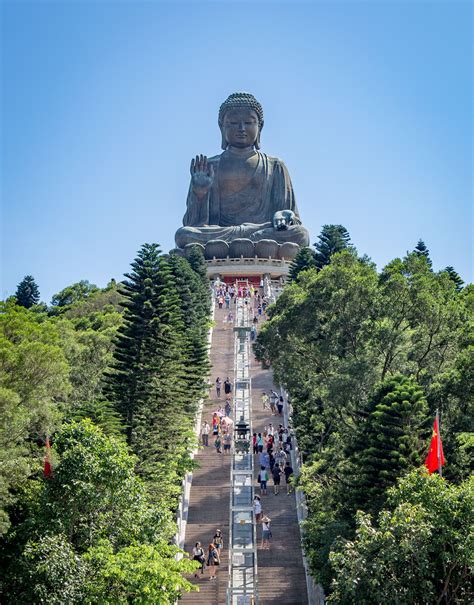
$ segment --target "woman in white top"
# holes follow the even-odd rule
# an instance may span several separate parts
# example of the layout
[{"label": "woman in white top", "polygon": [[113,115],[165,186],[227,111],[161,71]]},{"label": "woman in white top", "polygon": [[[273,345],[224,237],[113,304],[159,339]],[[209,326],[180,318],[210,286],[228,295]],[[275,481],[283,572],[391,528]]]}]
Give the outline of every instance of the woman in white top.
[{"label": "woman in white top", "polygon": [[256,521],[257,523],[261,521],[260,520],[262,515],[262,507],[260,497],[256,495],[253,502],[254,509]]},{"label": "woman in white top", "polygon": [[270,543],[271,533],[270,524],[271,520],[268,516],[264,516],[262,519],[262,539],[261,548],[264,549],[269,549],[270,547]]},{"label": "woman in white top", "polygon": [[[205,554],[200,542],[196,542],[195,546],[192,551],[193,559],[194,560],[199,562],[201,566],[201,575],[202,575],[204,571],[205,561]],[[197,569],[193,577],[198,577]]]}]

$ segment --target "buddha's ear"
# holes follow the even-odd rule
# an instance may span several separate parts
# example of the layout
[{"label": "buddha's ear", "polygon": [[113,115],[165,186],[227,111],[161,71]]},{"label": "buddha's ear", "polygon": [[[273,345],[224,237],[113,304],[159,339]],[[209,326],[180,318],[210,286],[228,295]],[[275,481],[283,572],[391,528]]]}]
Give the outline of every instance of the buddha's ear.
[{"label": "buddha's ear", "polygon": [[259,128],[258,134],[254,145],[256,150],[259,150],[261,147],[260,139],[261,133],[262,127],[263,129],[263,123]]},{"label": "buddha's ear", "polygon": [[223,129],[224,128],[220,127],[221,135],[221,147],[224,151],[226,150],[228,145],[224,135]]}]

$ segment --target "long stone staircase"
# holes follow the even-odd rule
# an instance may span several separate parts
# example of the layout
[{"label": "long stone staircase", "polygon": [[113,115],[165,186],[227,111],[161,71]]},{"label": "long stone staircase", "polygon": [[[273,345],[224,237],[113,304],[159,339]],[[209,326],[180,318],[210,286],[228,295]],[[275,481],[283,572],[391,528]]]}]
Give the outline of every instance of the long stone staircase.
[{"label": "long stone staircase", "polygon": [[[208,448],[201,447],[195,459],[199,466],[193,473],[185,541],[185,550],[190,553],[196,541],[200,541],[206,550],[217,528],[222,530],[224,538],[224,548],[216,580],[210,582],[208,571],[197,579],[191,578],[192,582],[199,586],[199,592],[184,594],[179,602],[200,605],[225,605],[229,578],[228,564],[230,500],[230,468],[231,456],[216,453],[211,435]],[[270,550],[258,549],[257,556],[259,605],[306,605],[308,601],[294,494],[287,496],[283,479],[279,495],[274,496],[272,483],[270,479],[268,495],[262,497],[263,510],[272,520],[272,540]],[[233,326],[223,322],[229,311],[216,309],[211,347],[212,381],[219,375],[223,382],[227,376],[234,377],[234,337]],[[271,372],[262,370],[255,362],[251,364],[253,410],[252,415],[253,430],[259,432],[269,421],[278,426],[279,416],[272,417],[270,410],[263,411],[261,404],[261,390],[269,391],[273,385]],[[202,419],[210,421],[213,412],[219,404],[213,387],[210,399],[204,403]],[[255,463],[255,486],[259,466]],[[261,540],[261,526],[257,530],[257,538]],[[224,402],[224,395],[222,391],[220,402]]]},{"label": "long stone staircase", "polygon": [[[193,475],[185,540],[185,550],[190,553],[196,542],[200,540],[205,552],[217,529],[223,530],[224,548],[221,554],[221,564],[218,570],[216,580],[210,581],[207,569],[196,581],[193,577],[192,581],[199,586],[199,592],[194,592],[183,595],[180,602],[192,605],[226,604],[226,594],[229,580],[228,569],[229,512],[230,494],[230,468],[231,456],[217,453],[214,447],[214,438],[209,434],[209,446],[200,448],[195,458],[198,466]],[[229,311],[215,309],[215,326],[213,330],[210,356],[212,367],[212,383],[219,376],[223,382],[228,375],[233,380],[233,368],[234,342],[233,325],[223,322]],[[211,425],[212,414],[220,404],[226,402],[222,386],[221,399],[217,399],[214,385],[210,391],[211,398],[204,403],[201,421],[208,420]]]}]

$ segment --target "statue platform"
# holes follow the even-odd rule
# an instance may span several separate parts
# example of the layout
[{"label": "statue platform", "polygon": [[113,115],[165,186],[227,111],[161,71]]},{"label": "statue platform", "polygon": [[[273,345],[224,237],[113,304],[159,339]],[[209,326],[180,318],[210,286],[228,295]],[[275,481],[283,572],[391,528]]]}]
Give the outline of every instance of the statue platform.
[{"label": "statue platform", "polygon": [[239,279],[250,278],[252,282],[257,278],[261,279],[265,276],[272,280],[281,280],[286,281],[292,261],[283,259],[263,258],[253,257],[255,258],[228,258],[207,260],[207,274],[210,279],[232,277]]}]

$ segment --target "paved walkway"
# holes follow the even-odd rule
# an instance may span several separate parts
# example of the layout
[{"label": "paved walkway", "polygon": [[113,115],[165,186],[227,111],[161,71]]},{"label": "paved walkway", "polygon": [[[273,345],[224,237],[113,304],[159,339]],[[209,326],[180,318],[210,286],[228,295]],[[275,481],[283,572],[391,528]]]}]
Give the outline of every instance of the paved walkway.
[{"label": "paved walkway", "polygon": [[[259,605],[307,605],[306,578],[303,563],[299,527],[297,519],[295,494],[287,495],[284,476],[282,477],[279,494],[275,496],[273,492],[273,482],[269,471],[270,478],[266,496],[261,496],[263,513],[271,519],[272,540],[269,550],[258,549],[258,573]],[[262,390],[268,394],[273,385],[273,377],[271,371],[261,369],[259,364],[252,363],[252,423],[254,432],[262,432],[265,426],[271,422],[275,428],[284,423],[283,416],[272,416],[269,409],[263,411],[261,401]],[[259,468],[257,456],[255,462],[255,484],[256,486]],[[260,525],[257,529],[257,538],[261,541],[262,530]],[[258,488],[255,493],[260,493]]]},{"label": "paved walkway", "polygon": [[[223,531],[225,547],[216,580],[211,582],[207,571],[198,580],[190,579],[199,585],[201,592],[185,594],[179,602],[195,605],[225,605],[229,578],[228,573],[229,504],[230,494],[230,456],[218,455],[213,446],[213,440],[211,435],[208,448],[201,448],[195,459],[200,466],[193,474],[185,546],[186,552],[191,552],[196,541],[200,541],[206,550],[217,528]],[[299,527],[297,521],[295,495],[287,496],[284,479],[278,496],[273,495],[273,482],[269,481],[268,495],[262,497],[263,510],[272,520],[272,532],[273,538],[270,550],[258,550],[257,560],[258,570],[259,605],[307,605],[306,583],[301,552]],[[219,376],[223,382],[228,375],[233,381],[234,367],[234,339],[233,326],[222,322],[228,311],[216,309],[215,320],[211,346],[212,382]],[[278,427],[279,417],[272,417],[269,410],[263,411],[261,404],[261,390],[269,391],[273,385],[271,372],[263,370],[254,362],[251,368],[253,408],[252,419],[254,431],[262,431],[265,424],[271,421]],[[210,420],[218,402],[213,387],[210,400],[206,401],[203,410],[203,420]],[[261,527],[257,528],[257,537],[261,540]],[[225,401],[222,388],[221,403]],[[256,463],[255,487],[258,467]]]},{"label": "paved walkway", "polygon": [[[196,542],[200,541],[207,554],[207,547],[212,540],[217,528],[223,531],[224,547],[216,580],[210,581],[208,570],[196,581],[193,577],[191,582],[199,584],[200,592],[186,593],[179,602],[193,605],[225,605],[229,579],[228,572],[228,557],[230,485],[230,467],[231,455],[217,454],[213,444],[215,439],[209,434],[209,447],[200,448],[195,458],[199,466],[193,473],[187,527],[186,525],[185,550],[190,554]],[[215,325],[213,329],[210,358],[212,366],[211,379],[212,384],[218,375],[223,383],[228,375],[233,382],[234,370],[234,337],[233,326],[223,322],[229,311],[215,309]],[[221,400],[217,399],[214,385],[210,393],[211,398],[204,403],[202,418],[211,424],[212,414],[220,404],[225,405],[224,387],[221,391]]]}]

